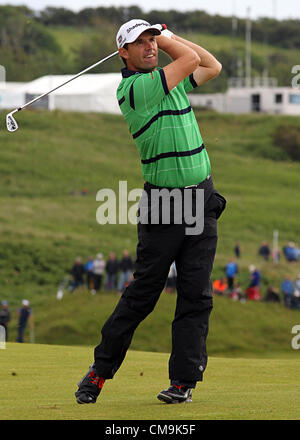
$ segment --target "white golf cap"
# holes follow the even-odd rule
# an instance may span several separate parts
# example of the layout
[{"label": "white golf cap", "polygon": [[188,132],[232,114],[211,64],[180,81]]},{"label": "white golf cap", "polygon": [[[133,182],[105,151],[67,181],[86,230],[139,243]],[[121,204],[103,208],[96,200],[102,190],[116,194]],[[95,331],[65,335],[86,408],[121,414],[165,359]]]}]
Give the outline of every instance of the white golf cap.
[{"label": "white golf cap", "polygon": [[27,306],[29,306],[29,301],[27,299],[23,299],[22,301],[22,305]]},{"label": "white golf cap", "polygon": [[162,24],[151,25],[147,21],[140,19],[134,19],[127,22],[121,26],[117,34],[116,39],[117,47],[119,48],[123,47],[127,43],[131,43],[135,41],[139,36],[141,34],[146,31],[153,31],[154,34],[159,35],[161,34]]}]

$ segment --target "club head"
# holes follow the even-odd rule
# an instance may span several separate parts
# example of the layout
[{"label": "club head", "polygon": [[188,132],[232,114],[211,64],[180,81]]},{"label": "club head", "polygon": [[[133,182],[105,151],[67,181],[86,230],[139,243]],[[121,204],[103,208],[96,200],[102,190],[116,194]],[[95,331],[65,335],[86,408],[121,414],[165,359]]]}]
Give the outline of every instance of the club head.
[{"label": "club head", "polygon": [[18,129],[18,125],[13,115],[14,112],[12,112],[6,115],[6,125],[7,129],[9,132],[13,132],[17,130]]}]

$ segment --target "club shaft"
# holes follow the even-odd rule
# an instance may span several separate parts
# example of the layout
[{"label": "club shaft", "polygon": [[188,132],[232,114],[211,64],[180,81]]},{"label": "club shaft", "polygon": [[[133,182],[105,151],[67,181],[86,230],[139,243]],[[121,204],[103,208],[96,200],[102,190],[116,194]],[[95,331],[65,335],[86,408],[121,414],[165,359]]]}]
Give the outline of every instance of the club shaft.
[{"label": "club shaft", "polygon": [[67,84],[76,79],[82,75],[96,67],[105,61],[111,58],[120,52],[116,51],[103,59],[90,66],[77,74],[65,82],[59,85],[47,92],[33,99],[17,109],[16,110],[16,111],[20,111],[30,105],[46,96],[62,87]]}]

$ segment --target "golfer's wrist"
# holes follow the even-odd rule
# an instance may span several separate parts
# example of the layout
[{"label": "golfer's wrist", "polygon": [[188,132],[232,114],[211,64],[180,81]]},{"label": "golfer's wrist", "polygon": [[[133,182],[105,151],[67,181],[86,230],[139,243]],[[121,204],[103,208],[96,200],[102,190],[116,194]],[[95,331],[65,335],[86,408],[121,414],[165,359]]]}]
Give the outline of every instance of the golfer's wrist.
[{"label": "golfer's wrist", "polygon": [[169,29],[165,29],[161,32],[161,36],[162,35],[168,38],[172,38],[173,34],[174,36],[173,31],[172,33]]},{"label": "golfer's wrist", "polygon": [[162,24],[158,25],[160,26],[161,35],[168,38],[172,38],[173,32],[168,29],[166,24]]}]

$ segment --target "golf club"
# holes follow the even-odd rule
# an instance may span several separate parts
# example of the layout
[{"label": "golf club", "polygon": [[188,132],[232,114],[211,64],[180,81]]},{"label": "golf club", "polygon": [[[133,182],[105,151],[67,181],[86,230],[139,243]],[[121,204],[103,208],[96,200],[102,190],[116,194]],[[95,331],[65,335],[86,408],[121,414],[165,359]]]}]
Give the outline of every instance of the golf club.
[{"label": "golf club", "polygon": [[41,99],[49,94],[65,85],[74,80],[85,73],[96,67],[107,60],[111,58],[119,53],[120,52],[116,51],[115,52],[111,54],[99,61],[87,68],[80,72],[76,75],[70,79],[56,87],[45,93],[37,97],[6,115],[6,126],[8,131],[13,132],[17,130],[18,126],[17,122],[14,117],[13,114],[22,110],[40,99]]}]

